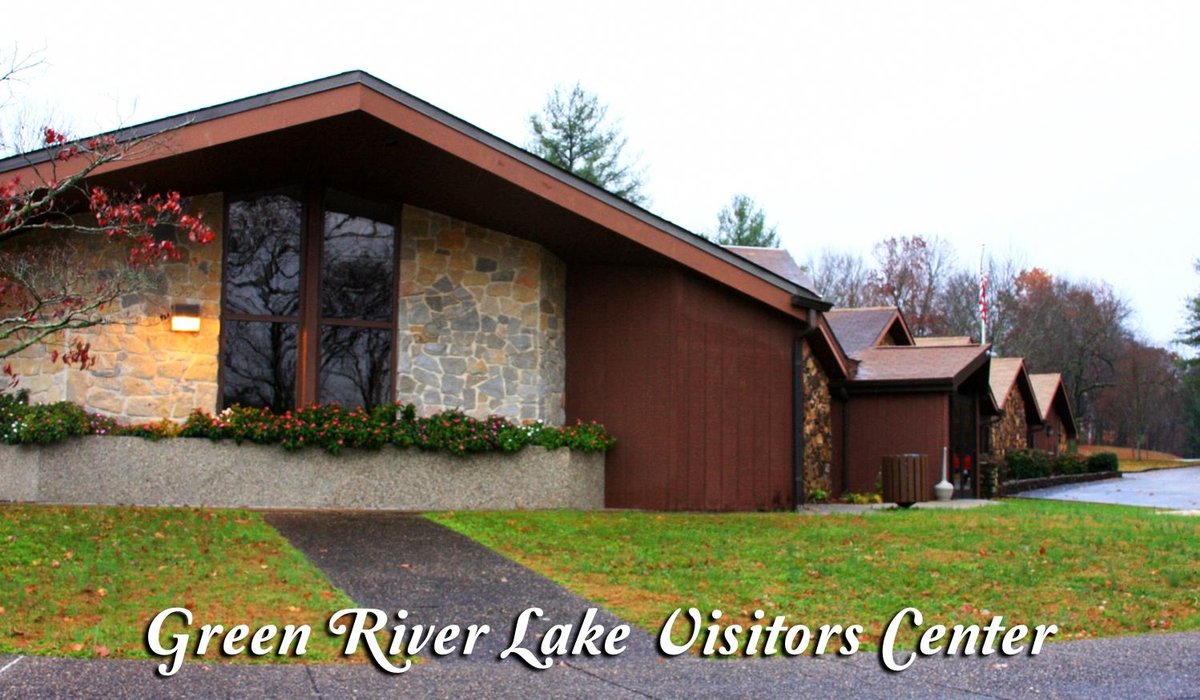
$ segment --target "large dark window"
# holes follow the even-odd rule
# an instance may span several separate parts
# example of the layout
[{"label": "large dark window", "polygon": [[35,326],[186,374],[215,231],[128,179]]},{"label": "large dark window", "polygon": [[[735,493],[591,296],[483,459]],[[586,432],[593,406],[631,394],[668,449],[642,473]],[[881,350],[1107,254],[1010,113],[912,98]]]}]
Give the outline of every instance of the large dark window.
[{"label": "large dark window", "polygon": [[263,192],[230,201],[225,236],[222,363],[221,367],[222,405],[266,406],[278,411],[313,402],[336,403],[351,407],[379,405],[391,400],[396,262],[394,215],[392,209],[330,190],[317,197],[297,189]]}]

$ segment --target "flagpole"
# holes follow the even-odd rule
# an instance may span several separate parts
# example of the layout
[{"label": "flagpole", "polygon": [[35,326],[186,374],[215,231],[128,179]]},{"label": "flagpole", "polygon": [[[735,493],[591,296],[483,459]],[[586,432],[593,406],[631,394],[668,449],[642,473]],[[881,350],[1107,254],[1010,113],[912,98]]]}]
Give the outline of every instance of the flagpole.
[{"label": "flagpole", "polygon": [[987,304],[986,297],[988,282],[984,269],[984,264],[986,248],[986,244],[981,245],[981,253],[979,271],[979,303],[980,325],[980,344],[983,345],[987,343]]}]

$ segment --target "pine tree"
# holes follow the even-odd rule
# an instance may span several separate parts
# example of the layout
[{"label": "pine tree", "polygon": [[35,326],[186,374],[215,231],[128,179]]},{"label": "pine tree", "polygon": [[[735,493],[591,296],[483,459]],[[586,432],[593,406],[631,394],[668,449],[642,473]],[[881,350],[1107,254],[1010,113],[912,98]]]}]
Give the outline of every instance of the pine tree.
[{"label": "pine tree", "polygon": [[749,195],[739,194],[733,197],[730,204],[722,208],[718,215],[718,229],[713,239],[717,244],[726,245],[765,247],[779,247],[779,241],[775,226],[767,227],[765,223],[765,213]]},{"label": "pine tree", "polygon": [[645,205],[649,200],[643,191],[644,184],[643,175],[634,162],[627,161],[623,155],[627,142],[617,125],[606,122],[607,106],[601,104],[597,96],[586,91],[577,83],[567,91],[560,86],[555,88],[548,98],[541,114],[530,115],[530,124],[533,137],[528,148],[538,156],[635,204]]}]

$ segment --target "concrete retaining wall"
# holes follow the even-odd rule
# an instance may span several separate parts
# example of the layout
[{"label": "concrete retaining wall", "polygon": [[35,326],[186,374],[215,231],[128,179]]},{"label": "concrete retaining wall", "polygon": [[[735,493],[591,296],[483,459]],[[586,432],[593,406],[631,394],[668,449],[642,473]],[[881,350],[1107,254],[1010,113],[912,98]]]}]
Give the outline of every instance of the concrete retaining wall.
[{"label": "concrete retaining wall", "polygon": [[48,446],[0,446],[0,500],[69,504],[242,507],[269,508],[440,510],[463,509],[596,509],[604,507],[604,454],[528,447],[512,455],[493,453],[458,458],[439,453],[389,447],[376,451],[350,450],[335,456],[313,448],[290,452],[279,447],[182,438],[153,441],[140,438],[92,436]]},{"label": "concrete retaining wall", "polygon": [[1066,475],[1060,475],[1003,482],[1000,487],[1003,496],[1009,496],[1026,491],[1068,484],[1083,483],[1122,477],[1122,472],[1100,472]]}]

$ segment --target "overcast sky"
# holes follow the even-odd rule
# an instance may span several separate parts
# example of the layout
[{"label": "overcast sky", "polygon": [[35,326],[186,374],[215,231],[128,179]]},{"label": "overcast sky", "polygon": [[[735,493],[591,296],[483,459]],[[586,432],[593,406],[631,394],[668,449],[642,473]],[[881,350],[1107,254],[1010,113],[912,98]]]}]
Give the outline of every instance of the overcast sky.
[{"label": "overcast sky", "polygon": [[875,240],[894,235],[939,235],[952,241],[966,265],[976,267],[981,245],[1059,274],[1107,280],[1134,303],[1138,326],[1153,342],[1169,343],[1182,323],[1184,299],[1200,289],[1192,264],[1200,248],[1200,2],[900,2],[682,3],[666,8],[650,2],[535,3],[289,2],[266,7],[246,1],[181,5],[56,1],[51,11],[30,1],[6,6],[0,48],[39,52],[45,62],[20,94],[22,103],[51,106],[58,119],[80,134],[152,119],[360,68],[520,146],[527,141],[527,119],[555,84],[579,81],[609,104],[647,172],[652,211],[695,232],[714,229],[717,211],[737,192],[749,193],[764,207],[787,247],[801,261],[825,246],[868,253]]}]

